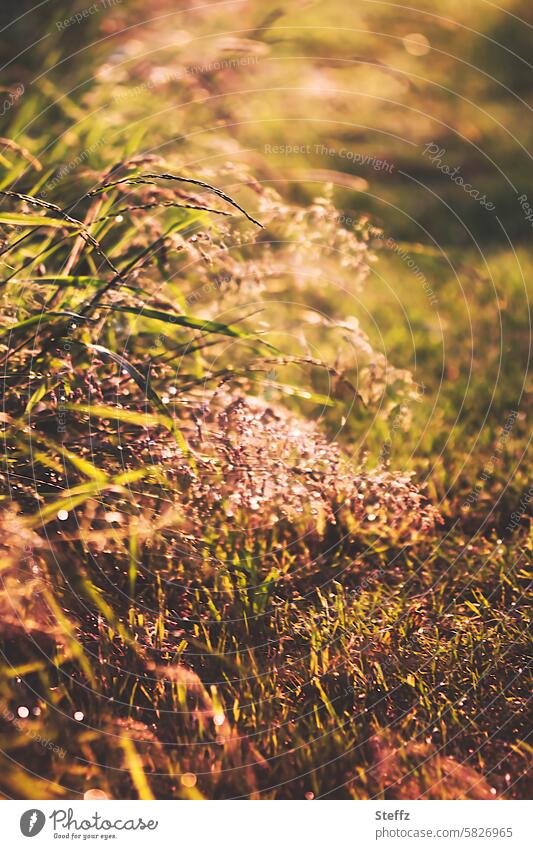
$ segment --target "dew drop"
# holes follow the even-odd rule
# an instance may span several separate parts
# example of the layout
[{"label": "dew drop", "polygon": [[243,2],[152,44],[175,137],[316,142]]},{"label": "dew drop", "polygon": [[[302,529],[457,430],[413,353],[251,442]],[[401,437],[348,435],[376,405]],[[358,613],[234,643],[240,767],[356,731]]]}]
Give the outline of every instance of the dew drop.
[{"label": "dew drop", "polygon": [[109,798],[106,793],[102,790],[97,788],[93,788],[88,790],[84,793],[84,800],[103,800]]},{"label": "dew drop", "polygon": [[430,43],[426,36],[420,33],[413,33],[406,35],[403,39],[403,44],[406,51],[410,54],[416,56],[422,56],[427,54],[430,49]]},{"label": "dew drop", "polygon": [[115,523],[121,523],[123,518],[122,513],[115,511],[110,511],[105,514],[105,518],[106,522],[110,524]]}]

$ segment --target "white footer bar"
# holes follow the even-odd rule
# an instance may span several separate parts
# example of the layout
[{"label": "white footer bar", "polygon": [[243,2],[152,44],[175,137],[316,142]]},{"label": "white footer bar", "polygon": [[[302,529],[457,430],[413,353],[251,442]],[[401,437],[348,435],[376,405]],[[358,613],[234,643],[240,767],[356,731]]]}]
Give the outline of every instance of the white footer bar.
[{"label": "white footer bar", "polygon": [[1,810],[3,814],[2,843],[7,849],[22,846],[35,848],[70,846],[108,846],[126,849],[180,847],[188,849],[303,849],[366,849],[373,846],[411,849],[449,846],[470,848],[501,847],[508,849],[525,849],[532,846],[532,803],[525,801],[385,801],[296,801],[292,802],[228,801],[164,801],[89,801],[45,802],[3,801]]}]

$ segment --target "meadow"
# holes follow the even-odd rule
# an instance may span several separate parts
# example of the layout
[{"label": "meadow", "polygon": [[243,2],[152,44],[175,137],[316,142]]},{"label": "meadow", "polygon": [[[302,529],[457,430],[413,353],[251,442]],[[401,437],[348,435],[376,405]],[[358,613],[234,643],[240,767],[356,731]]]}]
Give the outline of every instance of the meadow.
[{"label": "meadow", "polygon": [[0,331],[2,447],[0,477],[0,792],[5,799],[223,799],[522,799],[530,794],[530,711],[531,465],[529,452],[532,232],[530,9],[522,0],[396,4],[222,2],[193,6],[163,2],[99,2],[87,7],[24,1],[0,12],[3,102],[0,147]]}]

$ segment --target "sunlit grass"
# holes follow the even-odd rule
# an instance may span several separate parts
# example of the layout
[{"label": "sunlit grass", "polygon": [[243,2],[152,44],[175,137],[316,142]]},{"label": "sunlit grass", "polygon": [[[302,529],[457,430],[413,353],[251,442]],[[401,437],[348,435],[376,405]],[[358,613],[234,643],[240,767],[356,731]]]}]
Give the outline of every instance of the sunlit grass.
[{"label": "sunlit grass", "polygon": [[[439,177],[419,162],[421,143],[441,137],[451,156],[473,171],[502,208],[506,196],[484,160],[457,140],[495,132],[489,115],[473,121],[471,109],[442,90],[464,72],[446,57],[450,29],[432,18],[424,31],[435,51],[428,71],[405,45],[404,36],[417,31],[407,9],[394,16],[366,9],[353,33],[326,25],[321,5],[269,17],[253,2],[242,14],[248,36],[224,40],[225,10],[198,13],[189,24],[202,45],[188,39],[184,20],[169,48],[156,27],[147,57],[136,57],[134,35],[117,36],[115,54],[104,40],[67,64],[73,74],[66,92],[62,65],[36,80],[7,114],[0,160],[2,431],[0,566],[1,657],[0,704],[1,793],[20,798],[75,798],[96,787],[111,798],[484,798],[525,796],[528,764],[526,599],[531,580],[526,416],[531,258],[524,247],[513,250],[472,205],[461,209],[483,246],[475,251],[429,192],[416,191],[400,170],[436,186]],[[356,149],[394,164],[389,171],[365,170],[340,151]],[[486,106],[499,105],[491,81],[480,77],[473,88]],[[47,55],[62,57],[66,43],[52,23]],[[270,154],[271,145],[309,144],[310,154]],[[515,153],[504,133],[500,161],[515,174]],[[528,141],[513,102],[505,126]],[[72,47],[101,34],[94,19],[94,31],[72,31]],[[487,34],[498,34],[500,18],[493,10],[484,22]],[[306,97],[319,105],[320,122],[306,119]],[[524,225],[516,208],[506,221],[513,236]],[[452,8],[466,27],[474,22],[464,3]],[[438,185],[446,202],[458,201],[449,182]],[[220,57],[234,60],[221,72],[208,67]],[[38,46],[27,67],[43,63]]]}]

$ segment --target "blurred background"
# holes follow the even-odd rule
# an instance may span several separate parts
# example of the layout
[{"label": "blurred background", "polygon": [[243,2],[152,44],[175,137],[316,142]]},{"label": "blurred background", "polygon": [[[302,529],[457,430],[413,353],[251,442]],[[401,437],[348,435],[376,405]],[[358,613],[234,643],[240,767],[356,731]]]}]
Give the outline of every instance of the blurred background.
[{"label": "blurred background", "polygon": [[[106,0],[94,4],[50,2],[36,5],[24,0],[15,9],[5,4],[1,12],[4,86],[23,82],[29,91],[34,115],[31,136],[36,149],[47,144],[54,129],[59,146],[69,130],[90,147],[97,130],[108,128],[108,144],[169,151],[187,158],[193,146],[197,159],[230,156],[245,162],[265,178],[299,183],[291,191],[301,193],[303,172],[330,171],[361,178],[356,192],[339,188],[339,198],[351,209],[371,214],[397,237],[429,241],[425,227],[440,244],[506,244],[508,237],[523,244],[530,234],[515,197],[532,191],[530,160],[531,124],[526,118],[532,85],[528,48],[531,36],[531,10],[528,2],[443,2],[403,4],[360,0],[348,6],[339,2],[295,2],[286,7],[261,1],[192,4]],[[445,161],[494,204],[501,225],[433,166],[423,151],[428,142],[446,150]],[[309,150],[287,156],[265,151],[265,146],[309,146]],[[351,160],[351,154],[367,155],[391,164],[392,171]],[[12,128],[19,131],[28,121],[29,99],[18,110]],[[221,151],[222,134],[227,148]]]}]

